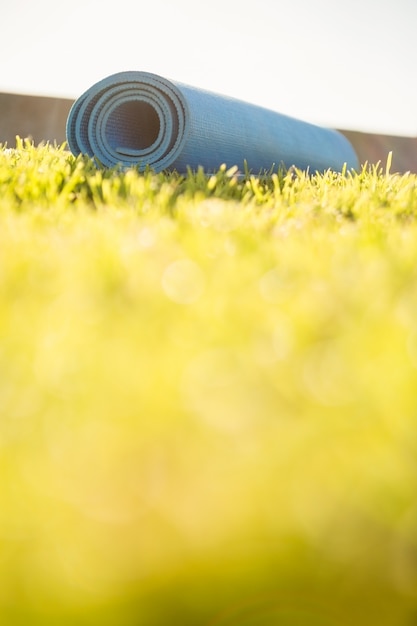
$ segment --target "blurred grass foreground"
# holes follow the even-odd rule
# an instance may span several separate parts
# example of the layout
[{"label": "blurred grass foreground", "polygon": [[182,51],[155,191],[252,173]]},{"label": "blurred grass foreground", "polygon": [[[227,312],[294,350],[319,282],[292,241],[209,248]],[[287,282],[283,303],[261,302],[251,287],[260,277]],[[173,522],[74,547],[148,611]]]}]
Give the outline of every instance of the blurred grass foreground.
[{"label": "blurred grass foreground", "polygon": [[309,176],[300,171],[238,177],[233,169],[206,176],[201,170],[184,176],[97,169],[89,159],[72,157],[65,149],[19,141],[15,149],[0,149],[0,624],[32,626],[413,626],[417,618],[417,176],[390,174],[389,167],[364,166],[361,172],[326,173]]}]

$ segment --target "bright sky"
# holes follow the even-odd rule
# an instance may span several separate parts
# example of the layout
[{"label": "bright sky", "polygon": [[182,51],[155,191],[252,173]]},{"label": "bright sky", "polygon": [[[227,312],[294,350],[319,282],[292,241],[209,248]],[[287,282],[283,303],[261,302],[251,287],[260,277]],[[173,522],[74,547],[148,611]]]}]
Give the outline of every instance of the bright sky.
[{"label": "bright sky", "polygon": [[0,91],[76,97],[95,82],[112,73],[125,70],[146,70],[196,86],[243,99],[307,121],[333,127],[391,134],[417,135],[417,0],[207,0],[116,0],[110,3],[103,0],[5,0],[1,9],[0,68]]}]

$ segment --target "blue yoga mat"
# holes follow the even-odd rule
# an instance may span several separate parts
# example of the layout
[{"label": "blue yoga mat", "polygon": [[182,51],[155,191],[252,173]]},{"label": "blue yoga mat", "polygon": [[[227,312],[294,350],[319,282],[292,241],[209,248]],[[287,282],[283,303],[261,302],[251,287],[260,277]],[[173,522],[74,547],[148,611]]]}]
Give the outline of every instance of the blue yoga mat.
[{"label": "blue yoga mat", "polygon": [[229,167],[235,165],[242,171],[245,163],[251,172],[258,173],[273,168],[294,166],[312,172],[330,169],[341,171],[345,163],[348,169],[358,169],[358,159],[349,141],[338,131],[313,125],[258,106],[172,81],[151,73],[139,71],[125,71],[105,78],[92,86],[74,102],[67,119],[67,138],[70,149],[75,155],[81,153],[96,157],[105,167],[120,164],[125,167],[137,166],[142,170],[149,166],[155,171],[174,170],[181,172],[201,166],[208,172],[216,170],[224,163]]}]

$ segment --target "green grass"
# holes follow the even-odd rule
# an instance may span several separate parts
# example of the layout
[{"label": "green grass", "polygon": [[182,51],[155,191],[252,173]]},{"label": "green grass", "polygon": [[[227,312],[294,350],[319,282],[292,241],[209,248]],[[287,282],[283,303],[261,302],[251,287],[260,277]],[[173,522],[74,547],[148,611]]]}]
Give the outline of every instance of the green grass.
[{"label": "green grass", "polygon": [[414,626],[417,613],[417,176],[390,174],[389,167],[365,166],[361,171],[308,176],[298,170],[261,177],[223,169],[209,178],[200,171],[186,176],[98,170],[90,160],[71,156],[64,148],[38,147],[19,140],[16,149],[0,149],[0,612],[2,624],[28,626]]}]

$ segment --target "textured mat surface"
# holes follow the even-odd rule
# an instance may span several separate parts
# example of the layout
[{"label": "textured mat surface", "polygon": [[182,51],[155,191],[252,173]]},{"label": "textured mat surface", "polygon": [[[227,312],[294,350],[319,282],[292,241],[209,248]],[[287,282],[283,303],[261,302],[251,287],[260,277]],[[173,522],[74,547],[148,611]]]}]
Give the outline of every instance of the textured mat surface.
[{"label": "textured mat surface", "polygon": [[105,78],[92,86],[74,102],[67,120],[67,138],[70,149],[75,154],[82,153],[97,157],[104,166],[119,164],[126,166],[137,165],[142,169],[149,166],[156,171],[168,169],[184,172],[188,166],[194,169],[201,165],[206,171],[215,170],[223,163],[229,166],[237,165],[242,171],[246,160],[249,169],[256,173],[281,165],[321,171],[328,169],[341,170],[346,162],[348,168],[358,168],[358,162],[355,152],[347,139],[338,131],[316,126],[261,107],[178,83],[150,73],[138,71],[129,71],[115,74]]}]

